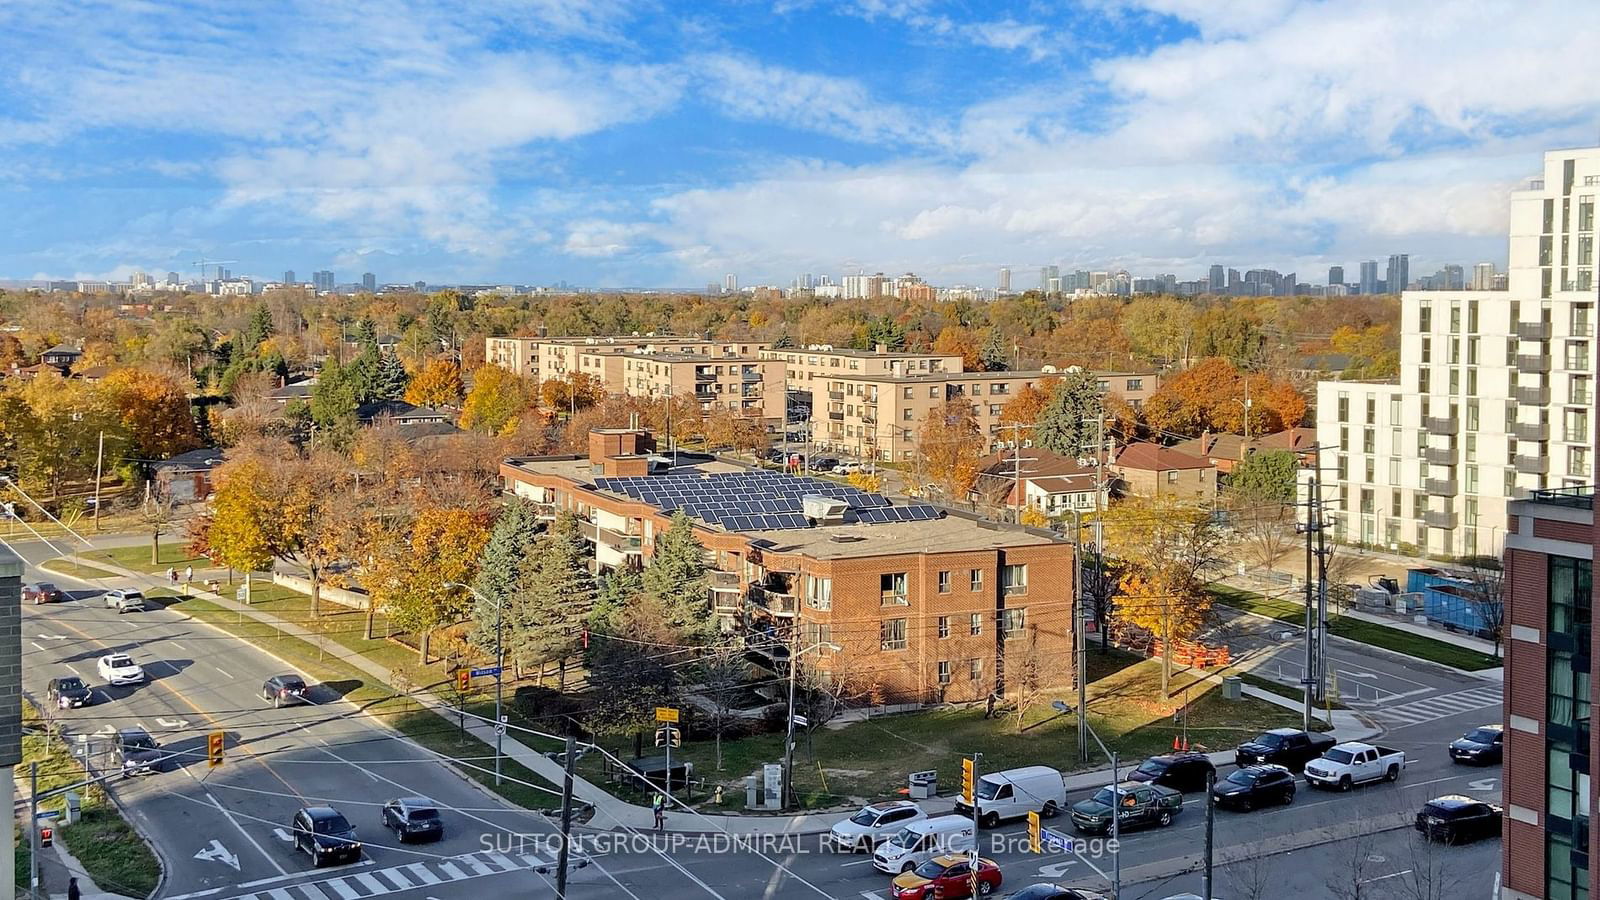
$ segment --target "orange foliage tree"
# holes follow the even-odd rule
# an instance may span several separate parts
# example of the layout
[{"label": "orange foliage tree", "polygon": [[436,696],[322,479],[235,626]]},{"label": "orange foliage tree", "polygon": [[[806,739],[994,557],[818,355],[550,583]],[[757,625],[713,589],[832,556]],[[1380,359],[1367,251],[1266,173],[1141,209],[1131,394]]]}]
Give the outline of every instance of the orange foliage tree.
[{"label": "orange foliage tree", "polygon": [[[1212,357],[1166,380],[1143,408],[1146,422],[1153,428],[1176,435],[1195,436],[1206,430],[1237,433],[1243,429],[1247,378],[1228,359]],[[1250,406],[1250,432],[1256,436],[1301,424],[1308,408],[1304,396],[1289,382],[1260,374],[1248,375]]]},{"label": "orange foliage tree", "polygon": [[429,361],[411,381],[404,394],[405,401],[419,407],[454,407],[460,405],[464,390],[459,367],[452,360],[442,358]]},{"label": "orange foliage tree", "polygon": [[951,355],[961,355],[964,368],[968,371],[979,371],[980,344],[976,335],[969,329],[960,325],[947,325],[940,332],[933,342],[932,347],[935,353]]},{"label": "orange foliage tree", "polygon": [[976,479],[985,441],[977,421],[975,409],[970,401],[958,396],[930,410],[919,431],[919,469],[929,480],[943,488],[949,499],[965,499]]},{"label": "orange foliage tree", "polygon": [[186,389],[171,377],[141,368],[122,368],[111,372],[99,386],[113,402],[139,455],[146,459],[162,459],[199,447],[201,443]]},{"label": "orange foliage tree", "polygon": [[1031,425],[1037,422],[1040,415],[1049,401],[1055,386],[1057,379],[1047,378],[1036,384],[1026,385],[1003,406],[999,424],[1006,427],[1013,424]]}]

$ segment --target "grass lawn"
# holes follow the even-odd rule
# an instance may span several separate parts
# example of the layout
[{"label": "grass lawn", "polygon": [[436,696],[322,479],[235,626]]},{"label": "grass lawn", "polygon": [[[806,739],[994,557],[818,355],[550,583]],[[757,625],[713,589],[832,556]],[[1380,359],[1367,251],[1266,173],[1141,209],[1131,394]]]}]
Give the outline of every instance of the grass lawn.
[{"label": "grass lawn", "polygon": [[[91,878],[105,890],[142,898],[154,890],[160,875],[159,864],[150,848],[124,819],[103,790],[98,787],[80,789],[82,817],[76,825],[59,827],[57,836],[80,861]],[[25,774],[28,762],[39,762],[39,785],[41,792],[69,786],[82,781],[87,776],[78,761],[69,756],[60,742],[47,739],[31,707],[25,706],[25,722],[38,730],[23,737],[23,764],[18,771]],[[27,837],[24,833],[19,844],[18,856],[25,884],[28,863]],[[40,802],[41,810],[63,810],[64,800],[59,797]]]},{"label": "grass lawn", "polygon": [[81,555],[86,558],[98,557],[120,566],[138,571],[164,573],[169,566],[181,571],[186,566],[192,566],[197,569],[208,568],[214,565],[209,560],[190,556],[180,536],[167,535],[162,541],[160,547],[159,562],[151,563],[150,547],[148,543],[87,551]]},{"label": "grass lawn", "polygon": [[38,568],[75,578],[89,580],[115,578],[113,573],[93,566],[77,563],[65,558],[56,558],[41,563]]},{"label": "grass lawn", "polygon": [[[175,607],[198,619],[237,636],[295,665],[311,678],[340,691],[346,699],[370,715],[376,716],[420,745],[453,759],[476,758],[476,762],[456,764],[470,777],[518,805],[533,809],[559,809],[560,794],[550,792],[557,787],[512,760],[503,762],[504,784],[495,788],[492,761],[480,758],[494,755],[492,747],[467,734],[409,698],[397,697],[390,686],[335,658],[326,656],[316,647],[300,639],[282,634],[277,628],[247,619],[240,623],[238,614],[203,599],[190,599]],[[365,617],[354,611],[326,618],[334,622],[354,621],[353,626],[340,625],[338,633],[360,637]],[[397,648],[414,664],[416,654]],[[330,639],[339,640],[334,631],[328,631]]]},{"label": "grass lawn", "polygon": [[[976,751],[983,754],[979,771],[993,771],[1022,765],[1045,764],[1067,771],[1086,767],[1078,761],[1075,718],[1056,713],[1046,701],[1028,709],[1020,723],[1015,715],[985,720],[982,707],[938,709],[878,717],[836,729],[821,728],[799,739],[795,753],[795,787],[803,805],[815,808],[851,801],[897,798],[909,771],[938,770],[942,792],[949,793],[959,785],[961,758]],[[1195,685],[1189,692],[1188,736],[1191,744],[1216,750],[1230,747],[1268,728],[1298,724],[1297,713],[1260,700],[1224,701],[1217,681],[1199,681],[1192,673],[1174,672],[1174,702],[1160,700],[1160,660],[1142,660],[1122,652],[1103,653],[1091,651],[1089,700],[1091,726],[1130,764],[1170,749],[1181,728],[1172,717],[1185,685]],[[723,742],[723,769],[717,771],[713,741],[689,741],[680,751],[708,781],[725,784],[725,808],[743,807],[743,777],[782,759],[782,734],[765,734]],[[631,757],[631,741],[602,741],[622,758]],[[1102,768],[1106,763],[1095,747],[1087,768]]]},{"label": "grass lawn", "polygon": [[[1328,633],[1338,636],[1460,669],[1472,671],[1499,667],[1504,663],[1490,655],[1449,643],[1378,624],[1332,615],[1328,623]],[[1258,593],[1223,585],[1212,585],[1207,588],[1220,603],[1294,624],[1303,626],[1305,618],[1305,604],[1283,599],[1268,598]]]}]

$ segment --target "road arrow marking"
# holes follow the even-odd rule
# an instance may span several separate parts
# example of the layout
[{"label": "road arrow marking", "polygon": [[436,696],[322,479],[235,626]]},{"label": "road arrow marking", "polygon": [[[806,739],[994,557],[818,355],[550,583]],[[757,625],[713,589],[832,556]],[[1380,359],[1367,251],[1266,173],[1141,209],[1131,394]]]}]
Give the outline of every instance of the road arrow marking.
[{"label": "road arrow marking", "polygon": [[187,721],[180,719],[167,719],[158,717],[156,720],[161,727],[170,729],[183,728],[189,727]]},{"label": "road arrow marking", "polygon": [[228,865],[236,871],[241,870],[237,855],[232,854],[217,840],[213,839],[208,846],[195,853],[194,858],[199,859],[216,861]]},{"label": "road arrow marking", "polygon": [[1494,778],[1487,778],[1472,781],[1468,783],[1468,788],[1477,791],[1489,791],[1497,789],[1498,779]]},{"label": "road arrow marking", "polygon": [[116,734],[116,727],[109,725],[105,725],[95,731],[95,734],[107,735]]},{"label": "road arrow marking", "polygon": [[294,837],[280,827],[275,827],[273,830],[277,838],[285,842],[292,842]]},{"label": "road arrow marking", "polygon": [[1040,877],[1053,879],[1062,877],[1066,872],[1067,868],[1076,864],[1075,861],[1070,860],[1041,867],[1038,871],[1038,876]]},{"label": "road arrow marking", "polygon": [[69,636],[49,634],[41,634],[37,636],[41,639],[48,640],[62,641],[69,640]]},{"label": "road arrow marking", "polygon": [[1374,680],[1378,678],[1378,674],[1373,672],[1345,672],[1341,669],[1341,673],[1353,678],[1374,679]]}]

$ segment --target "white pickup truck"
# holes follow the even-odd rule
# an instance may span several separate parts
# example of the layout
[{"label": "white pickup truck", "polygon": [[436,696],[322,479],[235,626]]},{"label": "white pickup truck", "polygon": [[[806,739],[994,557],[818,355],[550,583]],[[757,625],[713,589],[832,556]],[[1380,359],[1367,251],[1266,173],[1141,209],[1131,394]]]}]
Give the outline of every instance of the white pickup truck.
[{"label": "white pickup truck", "polygon": [[1348,790],[1355,785],[1380,780],[1395,781],[1406,763],[1404,751],[1358,742],[1344,742],[1336,745],[1325,752],[1323,756],[1306,764],[1304,774],[1308,784],[1314,787]]}]

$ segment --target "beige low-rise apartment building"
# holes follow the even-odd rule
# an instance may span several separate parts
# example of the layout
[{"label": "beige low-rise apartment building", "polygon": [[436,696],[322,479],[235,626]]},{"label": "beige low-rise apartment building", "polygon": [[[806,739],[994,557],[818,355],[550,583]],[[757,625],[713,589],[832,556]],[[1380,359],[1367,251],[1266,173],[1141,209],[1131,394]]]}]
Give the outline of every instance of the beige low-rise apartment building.
[{"label": "beige low-rise apartment building", "polygon": [[[579,362],[596,362],[604,366],[608,376],[605,382],[612,390],[628,395],[651,399],[691,396],[699,402],[703,412],[726,409],[762,419],[773,429],[782,421],[784,409],[783,385],[784,365],[782,361],[746,356],[712,356],[674,352],[658,352],[621,355],[583,354]],[[613,367],[616,371],[615,377],[608,375]]]},{"label": "beige low-rise apartment building", "polygon": [[[583,372],[602,378],[608,369],[600,358],[607,355],[677,353],[724,357],[752,357],[771,345],[765,342],[746,340],[710,340],[703,337],[693,337],[648,334],[621,336],[557,337],[486,337],[485,361],[538,381],[564,378],[568,373]],[[623,393],[606,381],[614,393]],[[583,356],[589,356],[587,368],[584,363]]]},{"label": "beige low-rise apartment building", "polygon": [[779,359],[786,362],[790,391],[811,391],[814,384],[833,375],[876,375],[899,376],[963,371],[963,357],[959,354],[891,352],[881,343],[872,350],[861,350],[823,345],[811,345],[804,348],[767,348],[757,354],[766,359]]}]

